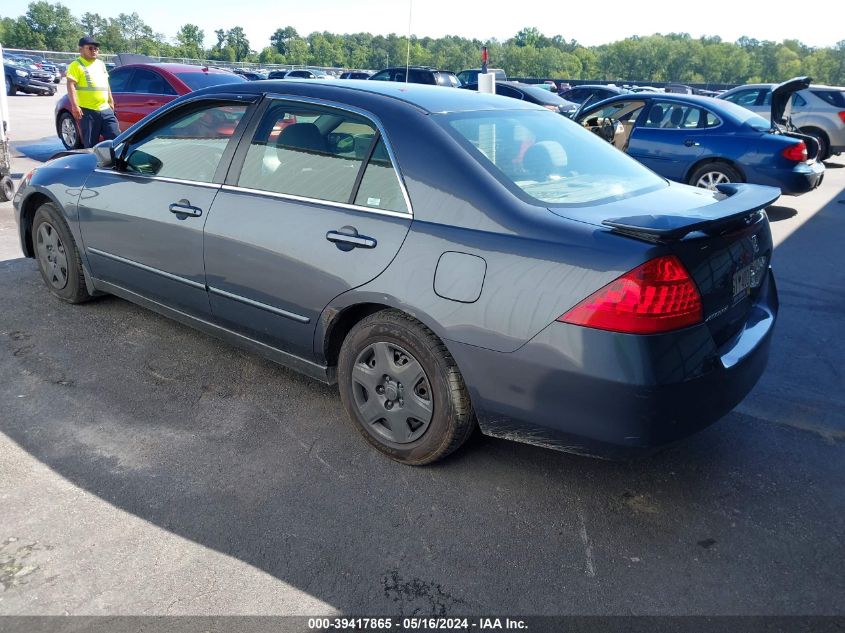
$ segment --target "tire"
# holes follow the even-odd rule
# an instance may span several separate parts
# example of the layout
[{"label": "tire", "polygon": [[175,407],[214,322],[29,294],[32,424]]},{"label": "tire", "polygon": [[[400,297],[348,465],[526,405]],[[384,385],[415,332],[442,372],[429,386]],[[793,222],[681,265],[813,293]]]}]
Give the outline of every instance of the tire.
[{"label": "tire", "polygon": [[33,245],[36,259],[41,276],[50,292],[63,301],[73,304],[82,303],[92,298],[86,287],[80,255],[73,238],[61,214],[52,203],[44,203],[35,213],[32,227]]},{"label": "tire", "polygon": [[395,310],[385,310],[369,316],[355,325],[344,339],[338,362],[338,380],[341,399],[352,423],[370,444],[391,459],[407,465],[425,465],[443,458],[457,449],[468,439],[476,425],[468,392],[454,360],[441,340],[430,330],[406,314]]},{"label": "tire", "polygon": [[16,93],[16,87],[14,83],[9,75],[5,75],[5,88],[7,96],[14,96]]},{"label": "tire", "polygon": [[821,162],[831,157],[829,140],[827,136],[823,131],[816,128],[808,128],[806,129],[801,129],[800,132],[815,138],[819,145],[819,150],[817,160]]},{"label": "tire", "polygon": [[59,137],[66,149],[70,150],[82,148],[81,137],[79,130],[73,117],[68,111],[62,111],[57,121],[57,128]]},{"label": "tire", "polygon": [[4,202],[11,200],[14,194],[14,184],[10,176],[3,176],[0,180],[0,201]]},{"label": "tire", "polygon": [[702,165],[695,170],[690,177],[688,184],[699,187],[715,190],[715,185],[720,184],[742,182],[742,178],[740,174],[734,167],[723,162],[710,162]]}]

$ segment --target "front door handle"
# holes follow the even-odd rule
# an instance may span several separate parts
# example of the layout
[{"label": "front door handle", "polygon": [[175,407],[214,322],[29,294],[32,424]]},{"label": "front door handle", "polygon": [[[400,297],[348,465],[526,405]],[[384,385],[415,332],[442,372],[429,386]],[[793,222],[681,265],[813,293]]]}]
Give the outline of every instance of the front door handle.
[{"label": "front door handle", "polygon": [[359,235],[357,231],[354,227],[344,227],[339,231],[329,231],[326,235],[327,240],[334,243],[339,249],[348,251],[354,248],[364,248],[371,249],[376,247],[377,241],[373,238]]},{"label": "front door handle", "polygon": [[700,146],[700,143],[692,139],[687,139],[684,141],[684,145],[688,147],[694,147]]},{"label": "front door handle", "polygon": [[174,214],[183,216],[200,217],[202,214],[202,209],[191,205],[187,200],[180,200],[179,202],[170,204],[169,209]]}]

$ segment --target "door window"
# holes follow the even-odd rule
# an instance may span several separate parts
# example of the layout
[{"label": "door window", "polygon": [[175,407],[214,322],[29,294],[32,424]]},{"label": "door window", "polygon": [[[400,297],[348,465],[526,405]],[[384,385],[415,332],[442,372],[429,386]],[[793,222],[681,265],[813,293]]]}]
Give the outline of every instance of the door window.
[{"label": "door window", "polygon": [[217,104],[194,105],[187,113],[183,110],[174,118],[169,118],[148,135],[130,145],[122,164],[126,172],[200,182],[212,182],[220,160],[227,145],[247,108],[244,104]]},{"label": "door window", "polygon": [[155,72],[138,68],[135,73],[126,91],[135,93],[165,95],[176,95],[176,92],[162,76]]},{"label": "door window", "polygon": [[109,74],[109,85],[112,93],[122,93],[129,92],[128,85],[132,75],[133,70],[130,68],[126,69],[116,69]]},{"label": "door window", "polygon": [[[398,179],[383,142],[378,136],[374,124],[358,115],[315,106],[278,102],[268,108],[258,125],[246,154],[238,182],[240,187],[341,203],[352,203],[372,208],[408,212]],[[357,191],[358,177],[368,156],[369,160]]]}]

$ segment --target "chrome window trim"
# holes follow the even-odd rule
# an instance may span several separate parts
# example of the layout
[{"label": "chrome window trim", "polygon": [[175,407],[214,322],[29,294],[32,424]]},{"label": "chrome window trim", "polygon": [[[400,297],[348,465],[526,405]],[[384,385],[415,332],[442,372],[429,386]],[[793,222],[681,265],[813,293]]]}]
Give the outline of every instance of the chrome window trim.
[{"label": "chrome window trim", "polygon": [[208,291],[213,294],[249,305],[272,313],[298,322],[304,324],[308,324],[311,319],[307,317],[266,304],[210,286],[208,286]]},{"label": "chrome window trim", "polygon": [[[385,128],[377,116],[363,109],[357,107],[317,98],[294,95],[285,95],[277,93],[267,93],[267,98],[273,100],[280,100],[289,102],[304,103],[321,106],[332,109],[344,111],[363,117],[375,125],[384,144],[408,211],[406,213],[391,211],[403,217],[413,217],[413,210],[404,179],[399,169],[397,160]],[[349,205],[354,208],[372,210],[369,208],[356,205]]]},{"label": "chrome window trim", "polygon": [[105,174],[110,174],[143,180],[159,181],[180,184],[197,186],[214,189],[218,189],[222,186],[217,183],[211,183],[166,177],[156,176],[151,176],[107,169],[95,168],[94,172]]},{"label": "chrome window trim", "polygon": [[406,219],[412,219],[412,215],[408,213],[387,210],[383,210],[351,204],[312,198],[294,195],[230,185],[223,185],[221,190],[233,192],[239,192],[281,199],[296,202],[312,203],[344,209]]},{"label": "chrome window trim", "polygon": [[196,289],[206,291],[206,285],[150,266],[128,259],[92,247],[88,247],[87,251],[114,261],[128,265],[166,278],[175,281],[180,282]]}]

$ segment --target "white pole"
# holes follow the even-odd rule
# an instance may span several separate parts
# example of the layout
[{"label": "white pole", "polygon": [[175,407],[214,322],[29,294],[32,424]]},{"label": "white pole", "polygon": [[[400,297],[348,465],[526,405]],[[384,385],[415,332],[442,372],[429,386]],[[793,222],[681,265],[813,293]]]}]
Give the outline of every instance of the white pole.
[{"label": "white pole", "polygon": [[409,75],[410,45],[412,22],[412,8],[413,0],[409,0],[409,18],[408,35],[408,39],[406,61],[406,76],[405,83],[407,84],[409,80],[408,75]]},{"label": "white pole", "polygon": [[[4,83],[2,91],[0,94],[0,142],[5,142],[7,139],[7,134],[10,127],[8,101]],[[3,48],[0,44],[0,67],[4,63],[3,56]]]}]

